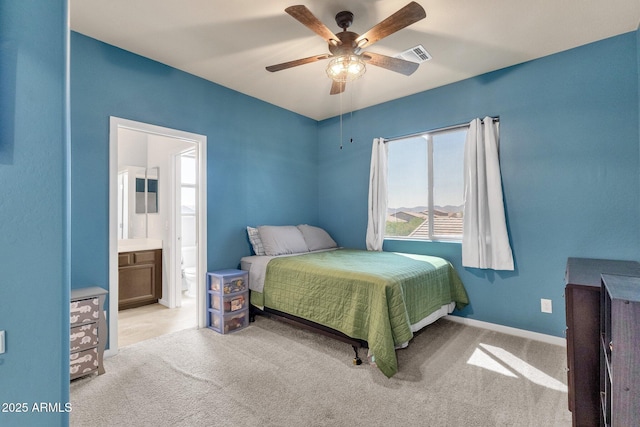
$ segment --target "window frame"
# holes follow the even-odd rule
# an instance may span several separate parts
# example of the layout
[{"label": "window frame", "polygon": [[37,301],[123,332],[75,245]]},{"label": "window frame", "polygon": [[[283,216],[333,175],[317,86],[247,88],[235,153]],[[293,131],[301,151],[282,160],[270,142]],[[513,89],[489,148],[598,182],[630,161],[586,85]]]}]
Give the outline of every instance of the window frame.
[{"label": "window frame", "polygon": [[[388,236],[385,228],[385,233],[384,240],[420,241],[429,242],[441,242],[462,243],[463,234],[455,235],[439,235],[435,234],[434,195],[434,143],[433,139],[435,135],[440,135],[448,133],[463,131],[467,132],[470,126],[468,122],[464,124],[456,125],[412,134],[389,139],[385,139],[385,143],[398,143],[404,140],[421,137],[426,140],[427,148],[427,196],[428,232],[428,236],[419,238],[406,236]],[[460,218],[464,222],[464,215]],[[464,198],[464,186],[463,188],[463,200]],[[462,168],[465,168],[463,163]]]}]

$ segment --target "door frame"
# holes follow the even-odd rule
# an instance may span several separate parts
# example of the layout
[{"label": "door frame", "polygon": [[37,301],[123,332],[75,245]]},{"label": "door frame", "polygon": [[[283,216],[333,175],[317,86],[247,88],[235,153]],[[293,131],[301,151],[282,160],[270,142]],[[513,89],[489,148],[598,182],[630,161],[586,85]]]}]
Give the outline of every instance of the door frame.
[{"label": "door frame", "polygon": [[[109,347],[105,352],[106,358],[118,353],[118,275],[117,201],[118,169],[118,129],[126,129],[173,138],[179,139],[194,143],[197,151],[198,165],[198,185],[197,192],[198,200],[202,201],[198,206],[197,232],[199,245],[197,254],[198,272],[207,272],[207,205],[206,200],[207,136],[131,120],[110,116],[110,125],[109,142],[110,146],[109,159],[109,308],[107,317],[109,326]],[[198,329],[205,326],[205,312],[204,305],[206,288],[205,279],[205,274],[198,274],[196,298]],[[181,266],[171,265],[170,273]],[[171,255],[170,260],[176,260]],[[170,261],[173,265],[176,261]]]}]

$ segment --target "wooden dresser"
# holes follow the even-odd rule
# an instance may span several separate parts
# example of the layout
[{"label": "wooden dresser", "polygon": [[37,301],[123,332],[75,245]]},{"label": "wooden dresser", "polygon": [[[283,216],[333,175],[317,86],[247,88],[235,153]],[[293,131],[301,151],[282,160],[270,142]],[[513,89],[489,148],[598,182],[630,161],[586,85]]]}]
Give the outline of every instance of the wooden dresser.
[{"label": "wooden dresser", "polygon": [[157,303],[162,296],[162,249],[156,249],[152,250],[144,250],[118,253],[119,283],[118,306],[119,310],[137,307],[149,304]]},{"label": "wooden dresser", "polygon": [[600,386],[600,323],[601,274],[614,274],[632,276],[640,276],[640,263],[633,261],[625,261],[579,258],[568,258],[565,277],[566,285],[565,294],[567,330],[566,328],[568,373],[568,399],[569,409],[572,413],[573,426],[599,426],[601,415]]},{"label": "wooden dresser", "polygon": [[640,277],[608,275],[603,275],[601,293],[601,336],[600,393],[602,406],[603,426],[640,426]]}]

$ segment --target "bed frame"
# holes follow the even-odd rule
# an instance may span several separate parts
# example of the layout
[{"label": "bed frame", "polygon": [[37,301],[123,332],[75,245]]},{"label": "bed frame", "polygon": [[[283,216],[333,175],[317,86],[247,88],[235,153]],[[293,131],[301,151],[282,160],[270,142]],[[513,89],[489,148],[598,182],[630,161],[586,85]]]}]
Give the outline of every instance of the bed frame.
[{"label": "bed frame", "polygon": [[344,333],[317,323],[283,312],[266,307],[260,309],[250,304],[250,313],[249,318],[250,322],[255,321],[256,314],[261,315],[308,330],[346,343],[351,345],[355,353],[353,361],[354,365],[358,365],[362,364],[362,360],[359,356],[359,348],[368,348],[368,344],[366,341],[350,337]]}]

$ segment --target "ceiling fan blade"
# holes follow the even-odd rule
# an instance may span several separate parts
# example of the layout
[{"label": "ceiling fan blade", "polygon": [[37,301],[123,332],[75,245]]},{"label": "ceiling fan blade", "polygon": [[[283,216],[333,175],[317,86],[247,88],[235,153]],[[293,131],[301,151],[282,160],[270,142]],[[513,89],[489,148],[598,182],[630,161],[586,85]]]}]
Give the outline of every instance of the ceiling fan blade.
[{"label": "ceiling fan blade", "polygon": [[398,58],[390,57],[388,56],[370,52],[364,52],[362,55],[363,59],[369,64],[377,66],[409,76],[418,69],[419,65],[418,63],[413,62]]},{"label": "ceiling fan blade", "polygon": [[274,72],[306,64],[315,62],[329,58],[332,55],[326,54],[318,55],[309,57],[287,62],[266,67],[266,71],[267,70],[271,72]]},{"label": "ceiling fan blade", "polygon": [[376,25],[356,39],[356,44],[361,48],[371,45],[379,40],[404,28],[426,17],[426,13],[422,6],[415,2],[411,2],[401,9]]},{"label": "ceiling fan blade", "polygon": [[331,85],[330,95],[333,95],[338,94],[344,92],[346,84],[346,82],[332,81],[332,87]]},{"label": "ceiling fan blade", "polygon": [[340,39],[327,27],[312,14],[306,6],[302,5],[298,5],[285,8],[285,12],[323,38],[324,40],[333,45],[337,45],[341,44]]}]

